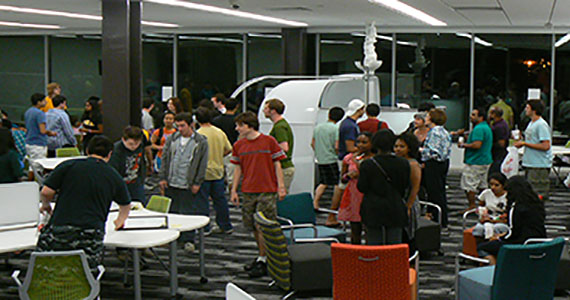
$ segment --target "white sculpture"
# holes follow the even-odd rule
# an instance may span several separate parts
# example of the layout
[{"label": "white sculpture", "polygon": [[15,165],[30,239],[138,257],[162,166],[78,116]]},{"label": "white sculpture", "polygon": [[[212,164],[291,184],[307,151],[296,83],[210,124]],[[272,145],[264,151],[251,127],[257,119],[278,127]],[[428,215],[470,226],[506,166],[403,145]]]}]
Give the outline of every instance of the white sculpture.
[{"label": "white sculpture", "polygon": [[359,61],[355,61],[355,66],[359,69],[363,71],[367,74],[374,74],[375,70],[379,68],[382,64],[382,60],[377,60],[377,55],[375,49],[375,45],[376,41],[377,31],[375,26],[375,22],[370,22],[372,23],[367,23],[365,31],[366,37],[363,46],[364,53],[364,57],[363,64]]}]

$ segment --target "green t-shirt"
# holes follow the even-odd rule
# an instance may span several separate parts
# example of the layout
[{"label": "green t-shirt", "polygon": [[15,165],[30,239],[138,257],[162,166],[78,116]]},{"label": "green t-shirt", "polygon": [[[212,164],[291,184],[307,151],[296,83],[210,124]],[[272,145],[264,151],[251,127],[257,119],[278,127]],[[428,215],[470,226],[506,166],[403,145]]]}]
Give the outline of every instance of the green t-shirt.
[{"label": "green t-shirt", "polygon": [[288,142],[289,150],[286,152],[287,158],[280,161],[283,169],[288,168],[294,166],[291,159],[293,153],[294,139],[292,130],[289,124],[284,118],[276,122],[270,132],[270,136],[275,138],[279,144],[283,142]]},{"label": "green t-shirt", "polygon": [[478,149],[465,149],[464,158],[464,163],[470,165],[487,165],[493,162],[491,150],[492,150],[493,138],[492,131],[487,122],[483,121],[475,126],[467,139],[467,143],[472,143],[476,141],[482,141],[482,146]]}]

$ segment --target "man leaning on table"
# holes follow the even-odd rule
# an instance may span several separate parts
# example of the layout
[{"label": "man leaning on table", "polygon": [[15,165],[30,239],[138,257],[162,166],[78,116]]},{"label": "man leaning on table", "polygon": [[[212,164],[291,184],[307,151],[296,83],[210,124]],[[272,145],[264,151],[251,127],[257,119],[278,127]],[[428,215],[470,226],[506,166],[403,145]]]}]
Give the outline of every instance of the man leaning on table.
[{"label": "man leaning on table", "polygon": [[[126,186],[120,175],[112,167],[107,164],[111,156],[113,144],[107,137],[97,136],[92,138],[87,148],[88,157],[66,161],[57,166],[46,180],[40,195],[42,204],[39,212],[51,214],[48,224],[42,228],[36,248],[37,251],[51,251],[84,250],[89,264],[93,269],[102,262],[103,248],[103,240],[105,233],[105,226],[112,200],[119,204],[119,214],[114,223],[116,230],[122,227],[129,214],[131,200]],[[57,192],[58,196],[53,212],[50,203]]]},{"label": "man leaning on table", "polygon": [[549,195],[550,185],[549,175],[552,164],[553,154],[552,156],[551,142],[552,138],[550,128],[547,122],[541,117],[545,107],[541,100],[535,100],[528,100],[525,109],[525,113],[531,120],[524,133],[525,140],[515,142],[514,146],[518,148],[525,147],[522,161],[522,165],[525,170],[525,176],[535,191],[544,198],[542,200],[547,200]]}]

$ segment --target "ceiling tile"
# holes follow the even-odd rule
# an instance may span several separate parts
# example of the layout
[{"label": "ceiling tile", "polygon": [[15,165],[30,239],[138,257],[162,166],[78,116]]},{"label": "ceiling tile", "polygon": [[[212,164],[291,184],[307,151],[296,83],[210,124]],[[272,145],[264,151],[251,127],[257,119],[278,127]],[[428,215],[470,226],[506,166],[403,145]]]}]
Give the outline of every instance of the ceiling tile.
[{"label": "ceiling tile", "polygon": [[472,22],[476,26],[506,26],[510,25],[509,21],[505,16],[502,10],[475,9],[468,9],[464,10],[457,10]]},{"label": "ceiling tile", "polygon": [[444,2],[450,6],[455,8],[464,7],[477,7],[494,8],[499,7],[499,6],[496,0],[479,0],[475,1],[471,0],[443,0],[443,2]]}]

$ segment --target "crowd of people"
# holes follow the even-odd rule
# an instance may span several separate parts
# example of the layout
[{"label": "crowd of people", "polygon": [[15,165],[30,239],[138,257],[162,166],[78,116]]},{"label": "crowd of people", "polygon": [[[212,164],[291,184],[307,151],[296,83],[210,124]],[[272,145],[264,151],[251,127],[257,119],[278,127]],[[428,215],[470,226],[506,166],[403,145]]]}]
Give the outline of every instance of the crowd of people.
[{"label": "crowd of people", "polygon": [[[38,250],[63,249],[62,241],[72,236],[78,248],[86,248],[92,265],[100,261],[104,226],[111,201],[116,201],[122,209],[114,225],[119,229],[128,215],[127,207],[131,200],[146,204],[145,177],[154,173],[159,179],[160,192],[172,199],[170,213],[210,216],[210,199],[213,204],[216,226],[206,226],[206,233],[231,234],[234,227],[229,218],[228,200],[241,208],[244,227],[252,232],[260,254],[244,268],[252,278],[266,275],[266,251],[261,233],[254,224],[253,215],[260,210],[268,219],[276,219],[276,202],[285,197],[296,174],[293,160],[294,132],[284,116],[286,104],[278,99],[268,99],[260,109],[273,126],[267,134],[260,132],[258,116],[251,112],[237,113],[240,103],[219,93],[201,101],[193,114],[185,111],[182,101],[175,97],[168,99],[165,113],[154,117],[155,102],[151,99],[142,100],[141,127],[127,125],[120,140],[113,143],[103,135],[103,119],[100,99],[92,96],[86,101],[84,115],[75,125],[67,112],[67,100],[61,93],[61,87],[55,83],[48,85],[49,96],[38,94],[31,95],[31,106],[25,113],[25,129],[14,127],[4,116],[0,133],[0,184],[22,180],[25,157],[31,171],[35,160],[55,155],[57,149],[81,146],[87,157],[62,163],[48,177],[41,192],[43,204],[40,211],[52,214],[50,221],[42,230],[38,244]],[[331,209],[338,210],[338,215],[331,213],[325,225],[332,227],[340,226],[339,221],[350,222],[351,243],[376,245],[408,242],[412,248],[421,210],[418,198],[441,206],[441,217],[436,210],[428,210],[427,218],[440,218],[443,229],[449,225],[446,191],[453,135],[458,136],[458,147],[465,149],[461,186],[466,193],[469,210],[480,204],[480,223],[473,232],[484,241],[479,246],[481,256],[493,257],[504,242],[521,242],[528,237],[545,237],[543,200],[548,198],[548,176],[552,161],[550,128],[541,117],[545,105],[539,100],[529,100],[525,109],[530,121],[523,138],[513,143],[516,148],[525,147],[522,163],[526,177],[515,176],[508,180],[499,172],[512,134],[500,103],[491,107],[488,116],[485,108],[476,108],[471,113],[472,131],[448,132],[445,128],[447,117],[446,112],[430,103],[422,103],[407,130],[396,135],[387,122],[380,120],[381,106],[353,98],[346,108],[333,107],[328,110],[328,121],[315,126],[311,143],[317,163],[318,177],[313,206],[318,210],[325,189],[330,185],[334,189]],[[188,253],[195,250],[194,232],[185,232],[179,238],[180,244]],[[57,192],[60,196],[54,212],[49,204]],[[366,113],[366,120],[359,121]]]}]

